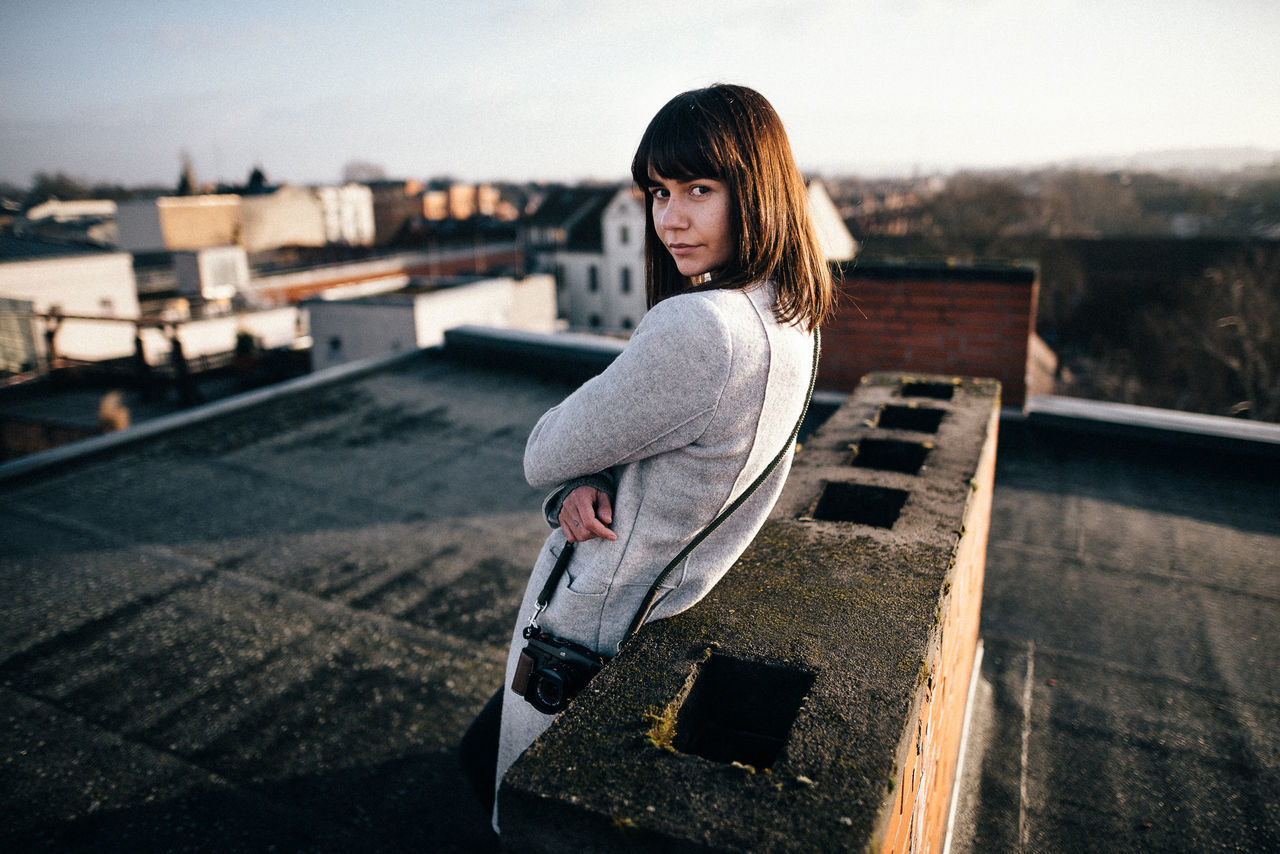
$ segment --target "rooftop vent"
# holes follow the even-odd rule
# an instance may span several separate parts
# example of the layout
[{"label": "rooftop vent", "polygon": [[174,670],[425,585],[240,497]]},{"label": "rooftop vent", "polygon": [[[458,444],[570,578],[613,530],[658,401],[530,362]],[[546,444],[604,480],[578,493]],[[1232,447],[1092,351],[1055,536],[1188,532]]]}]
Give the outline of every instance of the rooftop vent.
[{"label": "rooftop vent", "polygon": [[898,472],[914,475],[918,474],[930,449],[929,445],[923,443],[880,439],[864,438],[855,447],[849,464],[858,467]]},{"label": "rooftop vent", "polygon": [[853,483],[830,482],[824,487],[812,514],[813,518],[820,521],[847,522],[883,528],[891,528],[896,521],[910,493],[902,490]]},{"label": "rooftop vent", "polygon": [[924,397],[948,401],[952,399],[955,387],[951,384],[932,382],[911,381],[903,383],[900,390],[901,395],[905,397]]},{"label": "rooftop vent", "polygon": [[917,432],[933,433],[937,431],[945,414],[945,410],[924,407],[887,405],[882,408],[877,422],[879,427],[887,429],[899,429]]},{"label": "rooftop vent", "polygon": [[771,768],[785,744],[800,707],[815,680],[812,673],[780,665],[741,660],[714,654],[699,670],[695,681],[677,716],[674,746],[677,751],[724,763],[736,762],[759,769]]}]

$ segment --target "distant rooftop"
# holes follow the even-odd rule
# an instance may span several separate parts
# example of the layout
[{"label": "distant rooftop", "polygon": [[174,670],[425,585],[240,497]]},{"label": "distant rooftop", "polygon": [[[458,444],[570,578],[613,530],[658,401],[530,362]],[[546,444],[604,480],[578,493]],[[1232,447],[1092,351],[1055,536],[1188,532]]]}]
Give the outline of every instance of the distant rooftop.
[{"label": "distant rooftop", "polygon": [[10,262],[40,260],[88,255],[100,255],[113,253],[118,250],[90,244],[75,244],[0,234],[0,262]]},{"label": "distant rooftop", "polygon": [[600,251],[603,247],[603,238],[599,223],[600,214],[617,193],[620,185],[588,186],[558,187],[551,190],[538,208],[523,224],[528,228],[557,228],[565,232],[562,248],[581,251]]}]

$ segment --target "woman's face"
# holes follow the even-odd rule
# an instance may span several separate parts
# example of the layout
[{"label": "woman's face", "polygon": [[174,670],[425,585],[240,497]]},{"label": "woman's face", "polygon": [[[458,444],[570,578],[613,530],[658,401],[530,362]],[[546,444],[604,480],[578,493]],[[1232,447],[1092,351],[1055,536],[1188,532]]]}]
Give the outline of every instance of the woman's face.
[{"label": "woman's face", "polygon": [[725,183],[714,179],[695,179],[684,181],[663,178],[650,171],[653,222],[656,233],[671,254],[681,275],[692,278],[722,267],[732,258],[732,244],[730,223],[730,194]]}]

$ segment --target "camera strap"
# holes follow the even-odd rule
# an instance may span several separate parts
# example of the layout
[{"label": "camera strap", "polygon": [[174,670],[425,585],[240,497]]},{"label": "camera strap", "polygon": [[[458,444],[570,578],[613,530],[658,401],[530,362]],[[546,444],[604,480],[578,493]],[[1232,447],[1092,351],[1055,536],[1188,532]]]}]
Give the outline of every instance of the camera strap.
[{"label": "camera strap", "polygon": [[566,569],[572,557],[575,543],[567,541],[563,546],[550,574],[538,596],[535,610],[529,621],[529,628],[538,629],[537,619],[540,613],[546,608]]},{"label": "camera strap", "polygon": [[[820,331],[816,326],[813,331],[814,342],[810,382],[802,410],[787,440],[774,458],[748,487],[691,540],[667,565],[656,578],[618,646],[619,649],[643,624],[657,601],[661,585],[688,555],[734,512],[744,504],[754,492],[776,469],[794,445],[809,408],[815,386],[821,347]],[[537,599],[537,607],[529,622],[530,628],[537,629],[537,618],[549,603],[572,557],[575,544],[566,541]]]}]

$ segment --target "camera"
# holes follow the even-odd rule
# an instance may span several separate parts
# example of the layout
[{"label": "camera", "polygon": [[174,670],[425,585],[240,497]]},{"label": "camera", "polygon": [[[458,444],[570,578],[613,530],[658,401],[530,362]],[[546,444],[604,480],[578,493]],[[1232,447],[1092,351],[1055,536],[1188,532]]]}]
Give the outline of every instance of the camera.
[{"label": "camera", "polygon": [[533,707],[546,714],[556,714],[566,708],[569,702],[609,660],[605,657],[577,643],[541,632],[533,625],[523,630],[527,644],[520,656],[512,684],[512,690],[524,697]]}]

